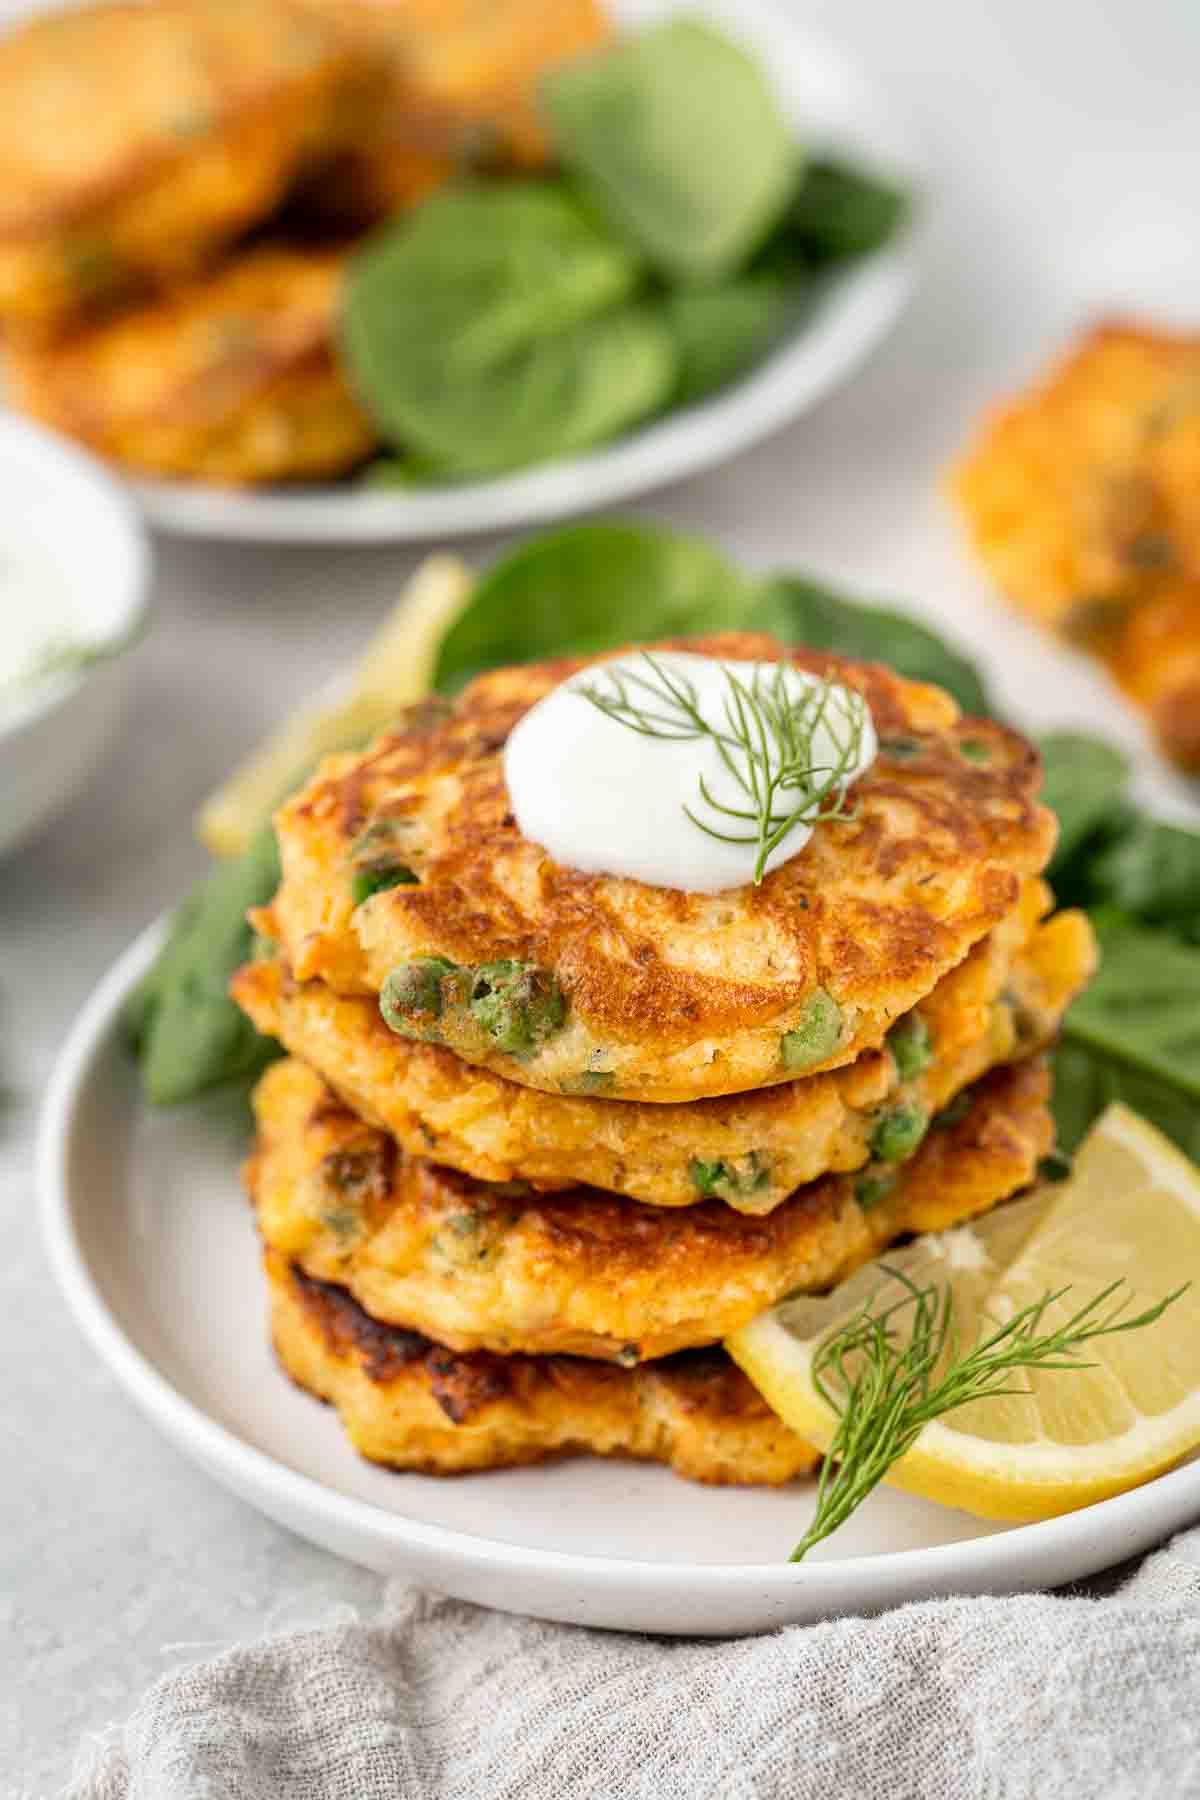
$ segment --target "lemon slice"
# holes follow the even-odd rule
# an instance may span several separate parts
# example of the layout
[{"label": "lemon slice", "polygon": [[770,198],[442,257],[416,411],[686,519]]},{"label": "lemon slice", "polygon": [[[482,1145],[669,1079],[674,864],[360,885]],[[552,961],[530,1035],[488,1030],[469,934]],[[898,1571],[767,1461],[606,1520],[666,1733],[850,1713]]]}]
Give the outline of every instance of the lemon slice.
[{"label": "lemon slice", "polygon": [[[1191,1287],[1149,1326],[1091,1340],[1082,1353],[1090,1367],[1014,1371],[1009,1385],[1022,1392],[974,1400],[928,1424],[885,1478],[898,1487],[985,1517],[1024,1521],[1053,1516],[1133,1487],[1153,1477],[1200,1444],[1200,1172],[1160,1133],[1127,1108],[1115,1103],[1098,1119],[1078,1153],[1071,1178],[956,1229],[922,1237],[860,1270],[830,1295],[787,1299],[729,1339],[728,1349],[777,1412],[798,1435],[826,1449],[838,1420],[811,1383],[812,1356],[823,1338],[868,1302],[876,1313],[903,1291],[886,1269],[897,1268],[917,1284],[949,1284],[961,1348],[970,1348],[983,1335],[1050,1291],[1070,1290],[1048,1308],[1038,1330],[1053,1331],[1114,1280],[1123,1279],[1124,1315],[1137,1315],[1189,1280]],[[895,1320],[902,1332],[912,1312],[906,1307]]]},{"label": "lemon slice", "polygon": [[295,711],[202,805],[197,818],[197,833],[213,855],[239,855],[276,806],[321,755],[369,738],[388,724],[402,708],[422,698],[429,690],[441,640],[469,598],[474,579],[471,569],[457,557],[440,553],[422,561],[352,674],[335,682],[320,701]]}]

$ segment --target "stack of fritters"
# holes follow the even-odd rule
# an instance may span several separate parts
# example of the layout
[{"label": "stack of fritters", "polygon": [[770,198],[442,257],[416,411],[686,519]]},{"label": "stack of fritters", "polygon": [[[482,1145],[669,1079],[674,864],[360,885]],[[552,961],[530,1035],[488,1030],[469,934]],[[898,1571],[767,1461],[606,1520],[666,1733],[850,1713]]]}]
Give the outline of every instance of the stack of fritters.
[{"label": "stack of fritters", "polygon": [[731,633],[686,646],[725,660],[783,657],[863,691],[881,741],[878,759],[852,790],[853,818],[821,823],[803,850],[756,886],[705,897],[567,869],[519,834],[504,785],[502,747],[518,718],[581,663],[565,660],[480,677],[454,706],[426,705],[364,753],[332,757],[277,817],[284,880],[258,926],[273,948],[235,978],[237,1000],[291,1055],[266,1074],[255,1097],[260,1139],[247,1171],[266,1251],[275,1343],[286,1368],[305,1387],[336,1404],[358,1449],[379,1462],[429,1470],[479,1469],[583,1449],[657,1458],[700,1480],[786,1481],[813,1461],[724,1356],[719,1340],[791,1290],[825,1288],[905,1231],[946,1228],[1026,1186],[1053,1140],[1043,1050],[1093,964],[1092,934],[1079,913],[1055,913],[1039,874],[1053,848],[1053,820],[1036,802],[1038,758],[1021,738],[990,721],[963,720],[949,696],[870,666]]},{"label": "stack of fritters", "polygon": [[467,156],[533,163],[546,159],[532,104],[537,77],[549,64],[603,39],[608,28],[594,0],[100,0],[23,23],[0,40],[0,317],[10,389],[24,409],[106,455],[146,473],[235,483],[308,479],[352,469],[375,447],[375,431],[342,374],[334,353],[341,276],[357,234],[451,176]]}]

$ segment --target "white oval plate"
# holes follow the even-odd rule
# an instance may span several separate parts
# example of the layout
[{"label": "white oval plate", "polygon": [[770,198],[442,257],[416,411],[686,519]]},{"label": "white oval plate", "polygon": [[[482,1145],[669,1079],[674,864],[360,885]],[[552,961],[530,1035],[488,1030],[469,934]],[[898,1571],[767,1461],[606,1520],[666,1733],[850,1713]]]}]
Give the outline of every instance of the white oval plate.
[{"label": "white oval plate", "polygon": [[283,1525],[350,1559],[492,1607],[593,1626],[690,1635],[745,1633],[939,1595],[1011,1592],[1071,1581],[1144,1550],[1200,1512],[1200,1463],[1195,1461],[1127,1495],[1045,1524],[1003,1528],[884,1489],[800,1567],[785,1561],[811,1512],[811,1485],[775,1491],[702,1488],[643,1464],[582,1458],[538,1468],[441,1480],[375,1469],[352,1452],[333,1413],[290,1385],[269,1353],[254,1228],[236,1176],[248,1133],[244,1110],[224,1098],[158,1114],[142,1107],[117,1024],[122,1003],[161,941],[156,927],[125,952],[87,1004],[62,1053],[43,1116],[39,1161],[43,1226],[56,1277],[91,1346],[152,1421],[211,1475]]},{"label": "white oval plate", "polygon": [[[245,492],[200,484],[147,482],[134,488],[151,523],[177,533],[240,540],[314,542],[396,541],[513,527],[607,506],[709,468],[756,442],[817,402],[856,367],[894,322],[915,283],[916,237],[911,226],[891,246],[832,280],[818,305],[790,338],[749,375],[709,400],[678,412],[594,453],[486,482],[392,493],[367,491],[348,484]],[[800,139],[811,145],[851,153],[907,182],[920,182],[922,169],[903,128],[871,85],[828,44],[805,33],[767,0],[704,0],[700,9],[763,58]],[[613,9],[622,23],[636,29],[678,10],[678,0],[619,0]]]}]

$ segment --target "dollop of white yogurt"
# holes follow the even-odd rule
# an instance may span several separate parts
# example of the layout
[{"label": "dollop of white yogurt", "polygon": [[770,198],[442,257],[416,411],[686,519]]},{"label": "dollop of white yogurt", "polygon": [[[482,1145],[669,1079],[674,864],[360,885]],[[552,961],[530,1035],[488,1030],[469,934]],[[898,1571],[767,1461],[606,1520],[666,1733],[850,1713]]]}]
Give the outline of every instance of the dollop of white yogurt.
[{"label": "dollop of white yogurt", "polygon": [[[751,883],[759,850],[755,841],[729,842],[711,832],[751,836],[754,822],[732,820],[705,802],[700,781],[718,805],[745,809],[750,804],[711,736],[677,738],[645,735],[599,709],[579,690],[589,687],[612,693],[612,675],[652,678],[654,673],[638,655],[591,666],[554,689],[531,709],[512,731],[505,750],[504,772],[514,816],[524,837],[543,846],[556,862],[578,870],[632,879],[650,885],[711,895]],[[820,684],[818,678],[788,665],[742,661],[726,663],[694,653],[672,652],[654,656],[658,668],[687,683],[702,720],[716,730],[728,730],[729,671],[752,692],[757,681],[773,684],[780,669],[788,700],[800,705]],[[841,792],[875,760],[877,738],[864,697],[854,689],[832,683],[824,716],[811,735],[812,762],[824,766],[844,766]],[[767,873],[799,854],[811,836],[812,824],[801,820],[773,850],[764,865]],[[651,695],[627,679],[626,692],[642,707],[661,712]],[[802,796],[780,796],[779,808],[790,813]]]}]

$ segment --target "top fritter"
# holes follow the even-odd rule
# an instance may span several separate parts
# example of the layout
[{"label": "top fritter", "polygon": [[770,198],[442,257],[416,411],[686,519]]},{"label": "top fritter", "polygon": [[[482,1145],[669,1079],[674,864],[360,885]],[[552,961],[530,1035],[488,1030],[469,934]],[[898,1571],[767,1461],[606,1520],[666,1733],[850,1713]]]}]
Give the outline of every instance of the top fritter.
[{"label": "top fritter", "polygon": [[749,1090],[845,1063],[880,1042],[893,1020],[920,1000],[1016,903],[1020,877],[1042,869],[1054,844],[1053,817],[1035,802],[1041,766],[1030,744],[991,721],[964,720],[948,695],[869,664],[782,646],[767,636],[735,633],[655,647],[687,650],[729,663],[781,661],[862,694],[879,744],[875,761],[849,788],[842,817],[821,820],[801,849],[755,885],[702,895],[562,866],[516,827],[501,756],[515,723],[588,659],[500,670],[473,682],[453,707],[431,702],[366,752],[332,757],[277,817],[284,878],[270,916],[296,978],[320,977],[341,993],[375,993],[393,1030],[444,1044],[466,1060],[546,1091],[665,1102]]}]

